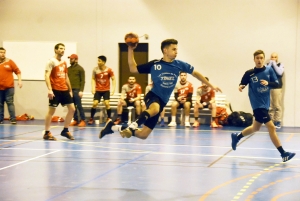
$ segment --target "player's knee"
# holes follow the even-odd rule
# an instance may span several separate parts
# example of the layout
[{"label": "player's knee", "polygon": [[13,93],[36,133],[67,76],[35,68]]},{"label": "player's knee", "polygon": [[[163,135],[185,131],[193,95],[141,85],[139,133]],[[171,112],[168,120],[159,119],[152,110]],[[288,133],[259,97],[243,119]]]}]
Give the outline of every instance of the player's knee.
[{"label": "player's knee", "polygon": [[134,105],[137,107],[139,107],[141,104],[141,102],[139,101],[135,101]]},{"label": "player's knee", "polygon": [[184,104],[184,108],[190,108],[191,104],[191,102],[185,102]]}]

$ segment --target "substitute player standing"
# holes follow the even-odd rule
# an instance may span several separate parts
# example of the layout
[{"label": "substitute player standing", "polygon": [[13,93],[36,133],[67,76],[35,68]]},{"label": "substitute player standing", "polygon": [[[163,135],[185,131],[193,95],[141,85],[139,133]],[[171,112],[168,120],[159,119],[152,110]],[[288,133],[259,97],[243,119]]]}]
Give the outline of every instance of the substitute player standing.
[{"label": "substitute player standing", "polygon": [[[111,117],[110,100],[110,95],[113,95],[115,90],[115,84],[116,86],[115,78],[113,70],[105,65],[107,60],[107,58],[103,55],[98,57],[98,66],[93,69],[92,78],[92,94],[94,94],[94,98],[93,103],[91,110],[91,116],[88,123],[90,125],[94,124],[94,116],[96,112],[96,109],[102,97],[103,97],[108,119],[112,118]],[[112,89],[110,92],[110,78],[112,81]]]}]

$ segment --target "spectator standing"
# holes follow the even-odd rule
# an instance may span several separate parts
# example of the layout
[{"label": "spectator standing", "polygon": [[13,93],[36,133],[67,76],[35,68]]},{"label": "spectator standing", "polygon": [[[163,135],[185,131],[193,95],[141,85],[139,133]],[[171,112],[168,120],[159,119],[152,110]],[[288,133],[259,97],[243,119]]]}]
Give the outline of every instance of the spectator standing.
[{"label": "spectator standing", "polygon": [[10,117],[10,120],[11,124],[16,124],[15,108],[14,101],[14,92],[15,94],[14,86],[14,82],[13,73],[17,74],[18,80],[18,84],[19,88],[22,88],[21,72],[17,65],[16,65],[12,59],[6,58],[6,50],[2,47],[0,47],[0,124],[3,124],[4,116],[4,103],[6,102],[8,109]]},{"label": "spectator standing", "polygon": [[[85,127],[86,125],[85,120],[85,116],[81,101],[83,94],[85,83],[85,71],[83,67],[78,64],[78,55],[74,54],[73,54],[69,56],[71,66],[69,67],[68,68],[68,76],[71,84],[73,96],[73,101],[75,106],[75,110],[73,118],[73,120],[70,125],[71,126]],[[78,115],[78,111],[80,115],[80,122],[78,116]]]}]

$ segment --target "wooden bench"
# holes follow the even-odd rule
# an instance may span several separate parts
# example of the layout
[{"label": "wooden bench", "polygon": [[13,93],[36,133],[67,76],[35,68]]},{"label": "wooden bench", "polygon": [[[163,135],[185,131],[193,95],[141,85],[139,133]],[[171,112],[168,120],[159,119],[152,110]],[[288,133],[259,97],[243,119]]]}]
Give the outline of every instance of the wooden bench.
[{"label": "wooden bench", "polygon": [[[83,93],[82,104],[83,108],[90,113],[90,108],[92,107],[94,94],[85,92]],[[210,124],[211,115],[211,111],[207,108],[204,108],[200,113],[200,123],[203,124]],[[110,96],[110,107],[112,110],[112,114],[116,114],[117,106],[119,100],[121,96],[121,93],[116,93],[112,96]],[[225,107],[226,103],[226,95],[220,94],[216,94],[215,101],[216,99],[216,105],[221,107]],[[106,116],[106,111],[104,103],[103,105],[103,100],[102,98],[101,103],[98,104],[98,108],[100,108],[100,112],[99,117],[100,123],[103,123]],[[171,105],[175,98],[172,94],[165,108],[165,118],[168,118],[166,114],[170,116],[171,110]],[[183,109],[178,109],[178,110],[177,114],[180,115],[180,124],[184,126],[184,119],[185,117]],[[134,116],[133,110],[134,112],[133,107],[128,107],[128,122],[129,124]],[[196,99],[196,95],[193,95],[192,99],[193,103]],[[193,109],[192,107],[190,113],[193,114],[194,107]],[[193,119],[193,115],[190,115],[190,119]],[[144,94],[142,94],[141,98],[144,98]]]}]

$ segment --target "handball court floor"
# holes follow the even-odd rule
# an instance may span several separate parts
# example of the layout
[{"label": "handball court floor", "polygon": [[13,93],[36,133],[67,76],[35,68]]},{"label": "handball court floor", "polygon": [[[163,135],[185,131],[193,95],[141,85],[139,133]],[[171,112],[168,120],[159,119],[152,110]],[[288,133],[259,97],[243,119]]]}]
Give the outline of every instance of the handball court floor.
[{"label": "handball court floor", "polygon": [[0,126],[0,201],[38,201],[63,200],[94,201],[98,200],[109,201],[154,201],[158,200],[171,201],[235,201],[239,200],[254,201],[300,201],[300,128],[283,127],[278,133],[280,139],[286,151],[296,152],[294,159],[287,163],[282,163],[280,155],[271,142],[264,126],[261,131],[242,139],[236,151],[231,150],[231,133],[242,130],[242,128],[234,127],[225,127],[221,129],[211,129],[206,124],[197,129],[180,127],[174,128],[162,128],[158,125],[148,139],[142,140],[135,138],[123,139],[118,133],[105,136],[102,140],[98,138],[99,130],[105,125],[89,126],[83,128],[69,127],[76,140],[71,141],[59,135],[64,123],[53,123],[51,131],[58,139],[58,141],[44,141],[41,136],[44,129],[43,120],[34,120],[11,125],[7,122]]}]

